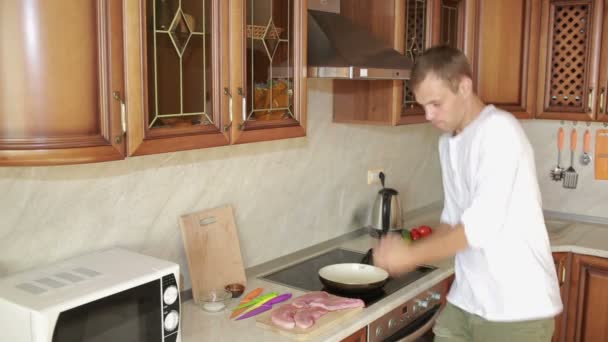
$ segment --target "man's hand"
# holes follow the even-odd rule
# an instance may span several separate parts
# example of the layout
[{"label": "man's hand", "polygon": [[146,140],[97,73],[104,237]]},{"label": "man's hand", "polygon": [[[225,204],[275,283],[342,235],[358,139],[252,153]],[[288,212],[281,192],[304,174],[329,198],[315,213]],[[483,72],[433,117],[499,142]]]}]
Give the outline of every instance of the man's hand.
[{"label": "man's hand", "polygon": [[391,233],[381,238],[379,245],[374,250],[373,260],[375,265],[384,269],[392,276],[394,277],[410,271],[416,268],[416,265],[410,255],[408,245],[404,242],[402,237],[398,234]]},{"label": "man's hand", "polygon": [[433,234],[421,240],[418,240],[408,245],[403,240],[399,234],[388,234],[381,239],[379,245],[375,248],[373,257],[375,265],[384,269],[392,276],[398,276],[414,269],[419,265],[434,262],[449,257],[453,257],[457,252],[468,248],[464,227],[460,224],[452,227],[442,224],[435,229]]}]

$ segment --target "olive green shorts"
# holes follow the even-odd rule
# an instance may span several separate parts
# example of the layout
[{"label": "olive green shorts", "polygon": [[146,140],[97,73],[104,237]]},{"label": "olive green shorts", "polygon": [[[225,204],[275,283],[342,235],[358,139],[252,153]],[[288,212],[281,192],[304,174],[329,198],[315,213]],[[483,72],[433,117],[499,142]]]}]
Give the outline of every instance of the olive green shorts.
[{"label": "olive green shorts", "polygon": [[486,320],[479,316],[467,312],[449,303],[447,304],[439,316],[433,329],[435,335],[434,342],[511,342],[515,341],[520,342],[547,342],[551,341],[554,329],[554,318],[515,322],[495,322]]}]

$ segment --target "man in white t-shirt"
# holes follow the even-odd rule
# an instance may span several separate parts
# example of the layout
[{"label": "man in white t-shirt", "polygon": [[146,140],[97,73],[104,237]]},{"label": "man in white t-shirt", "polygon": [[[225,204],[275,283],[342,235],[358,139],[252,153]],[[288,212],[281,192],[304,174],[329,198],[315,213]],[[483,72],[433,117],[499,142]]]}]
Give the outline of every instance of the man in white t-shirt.
[{"label": "man in white t-shirt", "polygon": [[386,235],[374,250],[374,262],[392,275],[398,275],[411,270],[417,265],[455,256],[455,279],[447,297],[448,303],[438,318],[434,329],[435,341],[550,341],[554,330],[554,317],[563,310],[557,278],[544,221],[532,147],[518,121],[509,113],[490,105],[485,105],[473,91],[471,68],[465,56],[458,50],[443,45],[429,49],[417,59],[411,77],[411,85],[417,101],[425,110],[426,119],[444,133],[438,142],[444,192],[444,206],[439,224],[432,235],[408,245],[397,235]]}]

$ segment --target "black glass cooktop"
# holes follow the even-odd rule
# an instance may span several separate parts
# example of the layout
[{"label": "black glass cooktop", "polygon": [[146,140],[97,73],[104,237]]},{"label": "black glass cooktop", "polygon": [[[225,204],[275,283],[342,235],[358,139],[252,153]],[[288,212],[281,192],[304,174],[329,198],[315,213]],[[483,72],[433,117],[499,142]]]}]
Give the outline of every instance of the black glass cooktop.
[{"label": "black glass cooktop", "polygon": [[360,263],[364,261],[365,254],[344,249],[338,248],[319,255],[261,277],[263,279],[302,290],[307,291],[326,291],[333,294],[353,298],[353,297],[362,299],[365,303],[367,307],[413,282],[419,279],[436,268],[428,266],[420,266],[415,270],[405,274],[397,278],[390,278],[384,286],[378,290],[370,292],[358,293],[343,293],[330,289],[325,288],[321,282],[318,275],[318,270],[325,266],[338,263]]}]

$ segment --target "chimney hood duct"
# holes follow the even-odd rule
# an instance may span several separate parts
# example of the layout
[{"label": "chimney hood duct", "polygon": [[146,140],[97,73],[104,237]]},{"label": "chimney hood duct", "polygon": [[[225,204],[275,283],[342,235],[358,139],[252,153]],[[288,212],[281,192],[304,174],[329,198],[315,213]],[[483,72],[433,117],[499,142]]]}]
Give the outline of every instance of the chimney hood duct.
[{"label": "chimney hood duct", "polygon": [[312,10],[308,10],[308,59],[307,76],[313,78],[346,79],[371,79],[400,80],[409,79],[413,61],[392,48],[381,42],[364,29],[356,25],[348,18],[335,13]]}]

